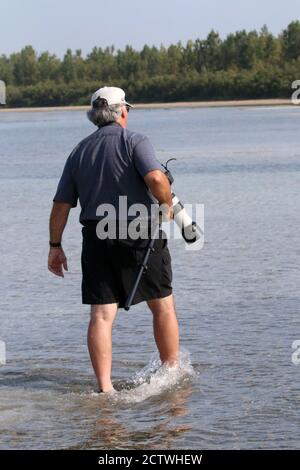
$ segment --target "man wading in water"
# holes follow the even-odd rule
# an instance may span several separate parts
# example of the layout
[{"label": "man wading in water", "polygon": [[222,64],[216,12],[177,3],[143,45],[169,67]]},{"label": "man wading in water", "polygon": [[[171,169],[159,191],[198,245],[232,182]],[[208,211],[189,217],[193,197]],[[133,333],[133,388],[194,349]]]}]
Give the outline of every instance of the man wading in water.
[{"label": "man wading in water", "polygon": [[[96,91],[92,97],[88,119],[99,128],[78,144],[67,160],[56,192],[50,217],[50,248],[48,260],[48,269],[57,276],[64,277],[63,268],[67,271],[67,260],[61,244],[62,237],[70,209],[76,206],[79,198],[81,208],[80,221],[83,226],[82,263],[82,303],[91,305],[91,316],[88,331],[88,346],[92,364],[97,378],[100,392],[110,392],[114,390],[111,380],[112,352],[112,327],[118,308],[123,308],[136,277],[138,264],[142,261],[148,241],[144,240],[123,239],[114,237],[100,239],[97,227],[98,222],[104,219],[100,209],[102,204],[111,204],[119,215],[119,196],[127,197],[128,207],[135,203],[143,204],[150,214],[151,207],[158,202],[168,206],[168,218],[172,217],[172,200],[170,184],[160,163],[156,158],[153,147],[146,136],[126,129],[130,104],[125,101],[125,94],[122,89],[114,87],[105,87]],[[132,304],[146,301],[153,315],[154,336],[162,363],[172,366],[177,365],[179,349],[179,333],[172,292],[172,277],[171,260],[166,240],[160,237],[155,242],[155,251],[150,255],[147,272],[143,275]],[[116,223],[118,227],[122,222],[119,217]]]}]

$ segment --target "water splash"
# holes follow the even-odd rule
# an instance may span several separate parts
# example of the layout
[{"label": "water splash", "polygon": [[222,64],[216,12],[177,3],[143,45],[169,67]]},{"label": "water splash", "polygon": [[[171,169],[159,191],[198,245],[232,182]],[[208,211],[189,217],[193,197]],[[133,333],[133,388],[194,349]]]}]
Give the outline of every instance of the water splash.
[{"label": "water splash", "polygon": [[177,386],[183,385],[182,383],[190,380],[196,374],[191,363],[189,351],[181,350],[179,357],[179,365],[171,367],[162,364],[157,353],[153,354],[148,364],[134,375],[131,379],[116,386],[117,392],[107,395],[108,399],[114,402],[139,403],[151,397],[159,395],[172,389]]}]

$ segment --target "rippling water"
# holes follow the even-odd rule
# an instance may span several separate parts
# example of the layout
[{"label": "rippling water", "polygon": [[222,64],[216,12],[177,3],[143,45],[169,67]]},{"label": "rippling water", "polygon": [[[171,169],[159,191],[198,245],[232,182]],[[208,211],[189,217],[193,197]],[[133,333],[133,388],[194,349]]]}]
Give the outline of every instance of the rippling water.
[{"label": "rippling water", "polygon": [[176,191],[183,201],[205,203],[205,246],[200,252],[187,252],[181,240],[169,242],[173,259],[174,289],[181,332],[181,372],[160,368],[152,334],[151,314],[142,303],[127,312],[119,310],[114,330],[113,379],[118,392],[110,397],[94,394],[96,387],[86,348],[86,331],[89,317],[88,306],[81,306],[80,285],[80,227],[78,223],[79,210],[73,210],[63,241],[69,260],[69,272],[62,281],[46,271],[48,219],[52,198],[66,157],[77,142],[93,130],[81,111],[0,113],[0,180],[2,199],[0,242],[1,251],[0,318],[0,339],[6,342],[7,364],[0,367],[0,447],[10,449],[33,448],[117,449],[146,448],[226,449],[231,448],[299,448],[299,367],[291,363],[292,342],[300,339],[299,315],[300,255],[299,230],[300,188],[300,108],[185,109],[173,110],[136,110],[130,113],[130,128],[147,133],[152,140],[162,162],[176,156],[173,168]]}]

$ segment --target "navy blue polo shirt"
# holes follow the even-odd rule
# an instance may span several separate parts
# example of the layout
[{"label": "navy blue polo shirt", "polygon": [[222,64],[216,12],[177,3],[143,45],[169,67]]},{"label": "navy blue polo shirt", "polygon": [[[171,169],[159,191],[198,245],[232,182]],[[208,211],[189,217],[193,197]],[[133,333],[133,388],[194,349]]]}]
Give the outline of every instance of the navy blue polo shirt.
[{"label": "navy blue polo shirt", "polygon": [[155,170],[165,171],[156,157],[154,149],[149,140],[145,135],[122,128],[118,123],[112,123],[99,129],[79,143],[74,149],[67,160],[53,201],[68,203],[75,207],[79,198],[81,208],[80,223],[90,220],[98,220],[99,216],[95,215],[100,204],[112,204],[118,211],[119,203],[119,196],[127,196],[127,206],[138,203],[144,204],[150,212],[152,204],[157,202],[148,189],[143,178],[149,172]]}]

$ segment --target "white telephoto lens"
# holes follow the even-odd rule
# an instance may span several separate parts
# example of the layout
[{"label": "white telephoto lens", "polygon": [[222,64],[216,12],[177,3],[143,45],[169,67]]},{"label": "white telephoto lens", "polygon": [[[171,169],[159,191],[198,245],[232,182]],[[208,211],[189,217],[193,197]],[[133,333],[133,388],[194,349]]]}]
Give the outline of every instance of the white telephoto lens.
[{"label": "white telephoto lens", "polygon": [[189,215],[181,202],[175,194],[173,194],[172,203],[173,201],[174,220],[181,232],[182,236],[187,243],[193,243],[200,239],[203,235],[203,232],[199,226],[192,219]]}]

